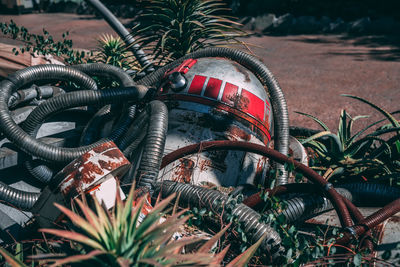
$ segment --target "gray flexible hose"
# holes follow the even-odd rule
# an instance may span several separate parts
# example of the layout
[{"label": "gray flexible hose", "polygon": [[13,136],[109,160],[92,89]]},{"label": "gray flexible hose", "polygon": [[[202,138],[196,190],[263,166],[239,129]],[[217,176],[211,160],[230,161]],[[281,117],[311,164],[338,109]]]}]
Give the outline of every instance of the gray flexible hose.
[{"label": "gray flexible hose", "polygon": [[[287,106],[285,98],[279,84],[270,71],[264,64],[254,57],[241,51],[228,48],[216,47],[199,50],[189,54],[163,67],[139,80],[137,84],[142,84],[148,86],[154,85],[160,82],[167,71],[181,64],[184,60],[189,58],[218,57],[226,58],[235,61],[248,69],[256,75],[264,86],[266,87],[271,98],[274,120],[274,149],[285,155],[288,155],[289,141],[289,120]],[[288,183],[288,174],[283,165],[279,164],[275,164],[278,175],[275,185],[280,185]]]},{"label": "gray flexible hose", "polygon": [[[94,76],[96,75],[105,76],[117,80],[123,87],[131,87],[135,85],[135,83],[131,77],[126,72],[119,68],[114,66],[101,63],[91,63],[87,64],[74,65],[73,68],[79,70],[88,75]],[[81,138],[80,145],[88,145],[92,143],[95,138],[94,138],[98,132],[98,126],[100,126],[105,114],[104,110],[107,110],[107,109],[100,109],[100,114],[97,114],[92,118],[84,129]],[[31,160],[26,160],[25,165],[30,174],[40,181],[47,184],[53,176],[54,171],[45,164],[38,164],[38,162],[31,162]],[[51,87],[36,87],[31,88],[35,91],[31,94],[35,99],[37,94],[48,96],[53,96],[54,89],[50,92]],[[131,121],[128,121],[123,125],[118,126],[121,128]],[[135,105],[130,108],[135,112]],[[36,125],[36,129],[39,129],[40,125]],[[109,113],[110,107],[108,104],[108,111]],[[35,137],[36,133],[31,136]]]},{"label": "gray flexible hose", "polygon": [[121,86],[125,87],[129,87],[137,85],[136,84],[127,72],[115,66],[101,63],[87,63],[89,64],[85,64],[73,65],[72,67],[81,71],[89,75],[97,76],[101,76],[101,77],[105,76],[110,78],[115,79],[119,82]]},{"label": "gray flexible hose", "polygon": [[[286,223],[292,223],[298,221],[304,221],[304,220],[315,216],[323,212],[333,209],[333,206],[329,200],[325,197],[318,194],[305,194],[303,195],[297,196],[286,200],[284,199],[286,207],[280,212],[286,219]],[[352,199],[352,194],[348,190],[341,188],[335,188],[338,193],[351,201]],[[272,210],[265,211],[265,214],[269,214],[273,212]]]},{"label": "gray flexible hose", "polygon": [[[136,84],[127,72],[115,66],[101,63],[91,63],[87,64],[83,64],[72,66],[75,68],[89,75],[100,76],[106,76],[113,79],[116,79],[122,87],[131,87],[136,85]],[[110,117],[108,115],[111,111],[111,106],[101,108],[99,111],[88,123],[84,129],[80,141],[80,145],[88,145],[92,143],[97,135],[98,129],[104,120],[102,119]],[[116,129],[121,132],[126,130],[127,127],[131,124],[136,112],[136,106],[134,105],[129,107],[124,107],[124,112],[117,124]]]},{"label": "gray flexible hose", "polygon": [[146,72],[150,72],[154,71],[154,68],[143,50],[141,49],[139,44],[135,44],[135,40],[125,27],[122,24],[99,0],[86,0],[86,2],[90,4],[98,13],[100,13],[107,22],[126,44],[126,47],[130,49],[139,63],[143,68],[146,68]]},{"label": "gray flexible hose", "polygon": [[[205,208],[209,211],[218,212],[226,223],[228,222],[228,212],[223,212],[221,208],[228,202],[228,196],[225,195],[218,191],[192,185],[169,181],[167,181],[154,183],[154,188],[156,193],[160,193],[164,198],[176,192],[179,197],[179,205],[201,208]],[[279,234],[272,228],[268,225],[260,222],[261,215],[244,204],[236,204],[230,214],[234,215],[237,219],[237,222],[244,227],[245,231],[250,237],[252,242],[257,242],[264,234],[268,234],[260,246],[274,259],[282,255],[284,249],[281,245],[281,240]]]},{"label": "gray flexible hose", "polygon": [[[36,134],[37,128],[49,115],[64,109],[81,106],[90,105],[102,105],[129,101],[133,102],[138,101],[144,97],[147,91],[147,88],[139,86],[121,89],[111,89],[98,91],[84,90],[67,93],[50,99],[36,108],[28,117],[24,123],[23,128],[25,131],[18,127],[17,138],[13,137],[13,142],[26,152],[45,160],[50,161],[67,162],[71,161],[96,146],[109,140],[108,138],[100,140],[90,145],[74,148],[70,148],[56,147],[42,143],[30,136]],[[110,139],[117,138],[117,136],[110,136]]]},{"label": "gray flexible hose", "polygon": [[163,102],[156,100],[149,102],[148,107],[150,111],[149,125],[148,128],[141,160],[138,169],[136,177],[139,187],[147,187],[151,195],[153,192],[152,184],[157,179],[163,155],[165,144],[168,127],[168,110],[166,106]]},{"label": "gray flexible hose", "polygon": [[[400,198],[400,189],[383,184],[359,183],[351,183],[349,184],[345,184],[339,185],[340,187],[335,188],[338,193],[351,201],[357,206],[378,207],[382,207],[395,200]],[[281,213],[285,216],[288,223],[299,221],[303,221],[306,219],[310,218],[327,211],[333,209],[333,206],[327,198],[318,194],[308,194],[294,197],[286,200],[284,199],[287,205]],[[267,214],[271,212],[267,210]]]},{"label": "gray flexible hose", "polygon": [[22,210],[30,210],[39,197],[41,193],[35,193],[23,191],[13,188],[1,182],[0,183],[0,200],[4,202],[4,204],[5,204],[18,208]]}]

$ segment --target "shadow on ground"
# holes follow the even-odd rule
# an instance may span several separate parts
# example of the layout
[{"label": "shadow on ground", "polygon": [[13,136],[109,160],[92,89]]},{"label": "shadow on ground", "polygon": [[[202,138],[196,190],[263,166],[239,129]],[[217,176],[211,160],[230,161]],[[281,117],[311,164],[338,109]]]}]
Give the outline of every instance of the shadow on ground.
[{"label": "shadow on ground", "polygon": [[328,52],[328,55],[336,56],[340,55],[353,56],[356,61],[374,60],[387,61],[400,61],[400,36],[394,35],[375,35],[367,36],[347,35],[335,36],[328,35],[324,36],[320,36],[317,38],[311,38],[295,37],[290,40],[293,41],[317,44],[340,44],[344,49],[335,50]]}]

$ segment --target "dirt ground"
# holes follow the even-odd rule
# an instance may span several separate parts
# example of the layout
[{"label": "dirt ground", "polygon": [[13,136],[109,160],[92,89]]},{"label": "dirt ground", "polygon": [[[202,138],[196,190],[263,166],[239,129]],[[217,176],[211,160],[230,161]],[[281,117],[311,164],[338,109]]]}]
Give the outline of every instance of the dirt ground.
[{"label": "dirt ground", "polygon": [[[313,128],[319,127],[309,119],[293,112],[299,111],[315,115],[325,122],[331,129],[336,129],[341,109],[346,109],[352,116],[373,114],[369,119],[359,123],[358,128],[382,117],[368,106],[359,102],[340,96],[340,94],[353,94],[367,99],[391,112],[400,109],[400,44],[399,39],[394,37],[378,36],[357,37],[314,35],[300,35],[296,36],[253,36],[242,40],[251,45],[251,50],[257,56],[268,66],[280,83],[287,100],[291,125]],[[112,33],[111,29],[103,20],[99,20],[92,17],[58,13],[59,14],[34,14],[15,16],[1,16],[0,21],[7,22],[12,18],[17,24],[26,26],[31,32],[40,33],[43,27],[55,37],[61,37],[62,32],[69,31],[70,37],[74,42],[75,48],[92,49],[96,47],[96,39],[102,33]],[[9,42],[9,40],[0,39],[0,42]]]}]

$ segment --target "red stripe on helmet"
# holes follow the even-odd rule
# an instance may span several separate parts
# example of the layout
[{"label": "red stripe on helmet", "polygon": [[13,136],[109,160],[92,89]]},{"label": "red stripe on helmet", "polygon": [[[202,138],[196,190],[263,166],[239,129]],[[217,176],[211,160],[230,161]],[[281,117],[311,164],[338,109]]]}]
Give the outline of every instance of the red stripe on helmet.
[{"label": "red stripe on helmet", "polygon": [[188,92],[190,94],[200,95],[202,91],[202,89],[207,77],[199,75],[195,75],[195,76],[193,79],[189,89]]},{"label": "red stripe on helmet", "polygon": [[207,86],[205,90],[204,96],[215,99],[217,99],[219,94],[220,89],[223,81],[215,78],[210,78],[207,84]]},{"label": "red stripe on helmet", "polygon": [[233,106],[237,97],[238,89],[239,87],[235,85],[228,82],[226,82],[221,100],[226,103]]},{"label": "red stripe on helmet", "polygon": [[255,117],[261,121],[264,121],[264,113],[265,103],[262,99],[250,92],[245,89],[242,89],[241,97],[243,105],[242,107],[244,112],[246,112]]}]

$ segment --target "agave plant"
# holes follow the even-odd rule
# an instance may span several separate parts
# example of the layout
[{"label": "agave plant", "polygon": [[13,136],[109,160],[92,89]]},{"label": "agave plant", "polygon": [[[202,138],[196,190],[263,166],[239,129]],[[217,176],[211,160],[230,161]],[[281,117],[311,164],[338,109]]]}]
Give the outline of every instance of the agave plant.
[{"label": "agave plant", "polygon": [[[370,116],[361,116],[351,117],[344,109],[341,112],[337,134],[333,133],[320,119],[309,114],[298,112],[296,113],[309,117],[319,124],[325,130],[299,141],[307,147],[310,147],[317,155],[313,168],[322,172],[325,172],[325,176],[330,177],[341,178],[346,177],[368,179],[365,177],[375,177],[379,175],[391,175],[400,171],[399,165],[400,145],[400,125],[393,115],[372,103],[360,97],[349,95],[341,95],[352,98],[367,104],[385,116],[391,123],[380,127],[371,133],[367,134],[364,133],[385,120],[380,120],[371,124],[354,134],[352,133],[352,129],[354,122],[360,119],[367,118]],[[396,134],[387,141],[381,136],[388,133]]]},{"label": "agave plant", "polygon": [[216,0],[145,0],[143,3],[143,13],[139,16],[137,25],[132,29],[133,35],[141,46],[146,49],[153,58],[158,64],[162,64],[184,56],[186,54],[205,47],[220,45],[225,45],[231,43],[238,43],[236,38],[245,35],[243,31],[239,30],[238,23],[234,22],[231,17],[224,15],[229,9],[225,7],[224,3]]},{"label": "agave plant", "polygon": [[[179,232],[190,216],[183,216],[187,210],[176,212],[164,218],[167,212],[172,209],[166,208],[174,197],[173,195],[159,202],[152,208],[147,203],[147,196],[137,197],[133,188],[124,203],[117,195],[115,208],[110,211],[106,210],[97,200],[93,199],[94,211],[90,208],[86,201],[76,200],[76,212],[59,205],[55,205],[72,221],[74,226],[72,230],[49,229],[40,229],[44,233],[50,234],[72,243],[77,254],[66,257],[55,257],[58,255],[37,255],[33,257],[52,264],[51,266],[69,265],[76,266],[164,266],[219,266],[228,250],[229,246],[217,253],[209,253],[213,246],[230,226],[228,225],[206,242],[194,253],[182,254],[182,250],[186,245],[198,242],[202,239],[190,236],[178,240],[174,238],[175,233]],[[245,266],[263,240],[260,240],[226,266]],[[0,249],[0,252],[12,266],[25,266],[21,259],[12,255],[4,249]]]},{"label": "agave plant", "polygon": [[125,44],[121,39],[122,38],[111,36],[113,35],[104,34],[99,38],[98,43],[98,47],[95,52],[95,56],[91,59],[94,61],[113,65],[126,70],[139,70],[139,66],[137,62],[134,58],[132,54],[127,48]]}]

